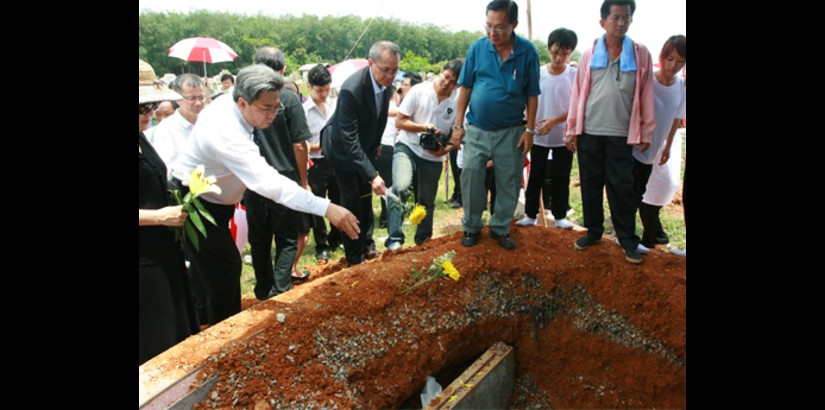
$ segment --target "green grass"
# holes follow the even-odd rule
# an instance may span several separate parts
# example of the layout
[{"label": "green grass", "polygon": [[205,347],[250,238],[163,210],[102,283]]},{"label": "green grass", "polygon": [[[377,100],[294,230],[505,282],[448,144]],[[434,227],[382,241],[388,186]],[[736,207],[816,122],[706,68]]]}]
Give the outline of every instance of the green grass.
[{"label": "green grass", "polygon": [[[448,197],[445,193],[444,186],[445,173],[441,173],[435,204],[434,236],[442,236],[446,220],[449,235],[461,230],[460,221],[461,209],[452,209],[447,202]],[[670,239],[671,246],[686,250],[686,239],[684,223],[681,213],[673,215],[663,209],[660,215],[663,227]],[[374,237],[377,250],[383,252],[386,248],[383,240],[378,239],[388,237],[387,228],[378,228],[378,220],[381,210],[379,197],[373,195],[373,209],[375,221]],[[582,225],[581,191],[579,186],[573,185],[570,191],[570,203],[575,213],[568,218],[573,222]],[[241,277],[242,293],[245,297],[254,297],[252,290],[255,284],[254,271],[250,265],[244,264]],[[310,234],[308,244],[298,263],[299,269],[316,264],[314,236]],[[415,227],[411,225],[403,225],[403,230],[405,234],[405,247],[411,246],[415,232]],[[605,195],[604,211],[605,215],[605,233],[614,234],[613,228]],[[331,264],[344,256],[344,249],[340,248],[330,252]],[[575,155],[571,175],[571,180],[577,183],[579,174],[577,157]],[[636,230],[637,235],[642,236],[642,225],[637,215]],[[682,145],[682,157],[685,158],[686,148],[686,137]],[[486,225],[489,218],[489,212],[485,211],[482,217]],[[451,173],[450,178],[450,196],[454,188]],[[243,254],[249,254],[249,244]],[[682,178],[684,174],[684,160],[682,166]]]}]

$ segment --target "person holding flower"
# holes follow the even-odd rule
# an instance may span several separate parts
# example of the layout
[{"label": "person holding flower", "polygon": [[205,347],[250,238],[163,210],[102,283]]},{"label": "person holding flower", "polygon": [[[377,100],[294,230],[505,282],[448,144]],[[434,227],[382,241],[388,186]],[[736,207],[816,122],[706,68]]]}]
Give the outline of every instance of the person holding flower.
[{"label": "person holding flower", "polygon": [[166,166],[143,133],[147,128],[154,108],[162,101],[180,99],[180,94],[155,84],[156,77],[151,66],[139,59],[139,366],[148,360],[171,347],[196,332],[198,328],[180,245],[175,240],[174,232],[170,227],[182,226],[188,215],[181,206],[173,206],[169,196],[166,178]]},{"label": "person holding flower", "polygon": [[404,242],[405,236],[402,227],[403,204],[409,195],[409,188],[416,175],[416,198],[427,211],[421,223],[417,225],[414,241],[418,246],[432,237],[433,214],[435,207],[435,199],[445,155],[449,152],[449,145],[440,145],[437,151],[424,148],[420,142],[420,133],[448,134],[456,114],[457,95],[456,87],[463,63],[461,59],[453,59],[443,67],[439,76],[432,82],[421,83],[411,88],[398,109],[396,126],[401,132],[396,143],[392,162],[393,184],[390,189],[394,195],[389,195],[388,237],[386,241],[386,248],[394,252],[398,251]]},{"label": "person holding flower", "polygon": [[204,165],[204,175],[215,176],[222,193],[205,193],[198,199],[215,220],[216,224],[205,223],[206,235],[199,239],[199,252],[192,248],[191,240],[185,243],[192,253],[192,262],[205,287],[208,324],[213,325],[241,311],[241,294],[240,290],[241,258],[228,227],[229,220],[234,214],[234,204],[240,200],[247,188],[290,209],[325,217],[349,237],[356,238],[360,231],[357,220],[352,213],[324,198],[319,198],[275,170],[260,154],[260,148],[254,141],[261,138],[260,131],[272,124],[281,105],[280,94],[284,79],[270,68],[263,65],[253,65],[239,71],[232,98],[219,98],[203,110],[182,153],[172,167],[172,176],[182,181],[199,165]]}]

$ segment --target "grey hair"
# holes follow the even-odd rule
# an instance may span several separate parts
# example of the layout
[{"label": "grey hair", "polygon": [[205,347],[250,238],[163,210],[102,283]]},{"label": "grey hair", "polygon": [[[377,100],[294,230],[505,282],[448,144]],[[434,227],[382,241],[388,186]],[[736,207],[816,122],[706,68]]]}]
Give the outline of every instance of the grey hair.
[{"label": "grey hair", "polygon": [[169,84],[169,88],[170,88],[182,95],[183,87],[184,85],[192,88],[205,87],[203,80],[195,74],[186,73],[178,76]]},{"label": "grey hair", "polygon": [[244,98],[249,103],[256,101],[262,92],[276,91],[280,92],[283,87],[284,83],[283,77],[267,66],[260,64],[256,64],[251,66],[246,67],[239,71],[236,80],[236,85],[233,92],[233,98],[236,103],[240,98]]},{"label": "grey hair", "polygon": [[284,68],[286,63],[284,54],[277,48],[269,46],[265,46],[258,49],[254,57],[254,64],[263,64],[271,68],[277,72]]},{"label": "grey hair", "polygon": [[391,51],[394,55],[400,59],[400,50],[399,46],[394,43],[390,41],[379,41],[372,45],[369,52],[369,58],[376,62],[381,62],[381,57],[385,51]]}]

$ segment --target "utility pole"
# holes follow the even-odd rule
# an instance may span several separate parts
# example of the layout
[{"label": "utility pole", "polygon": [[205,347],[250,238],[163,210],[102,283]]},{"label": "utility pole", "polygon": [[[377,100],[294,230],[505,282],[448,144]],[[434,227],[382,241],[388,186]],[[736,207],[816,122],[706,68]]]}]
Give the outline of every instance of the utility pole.
[{"label": "utility pole", "polygon": [[531,6],[531,0],[527,0],[527,12],[528,34],[528,40],[532,42],[533,38],[532,33],[532,27]]}]

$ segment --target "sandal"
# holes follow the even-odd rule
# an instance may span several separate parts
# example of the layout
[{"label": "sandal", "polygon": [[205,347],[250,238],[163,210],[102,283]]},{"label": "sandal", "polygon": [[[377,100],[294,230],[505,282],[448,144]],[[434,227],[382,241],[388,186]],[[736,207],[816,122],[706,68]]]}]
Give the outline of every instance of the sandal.
[{"label": "sandal", "polygon": [[300,271],[293,270],[291,274],[291,278],[297,280],[302,280],[300,281],[306,280],[308,279],[311,273],[308,271],[298,272]]}]

